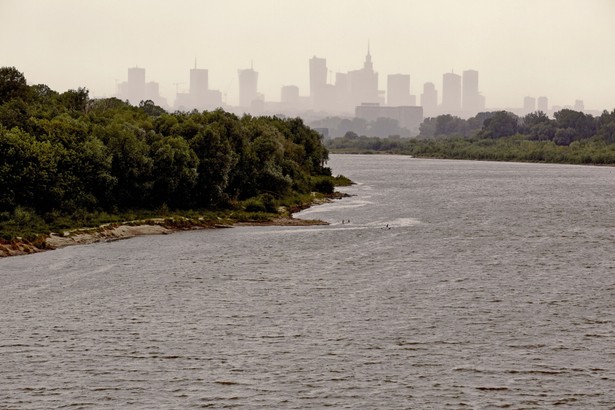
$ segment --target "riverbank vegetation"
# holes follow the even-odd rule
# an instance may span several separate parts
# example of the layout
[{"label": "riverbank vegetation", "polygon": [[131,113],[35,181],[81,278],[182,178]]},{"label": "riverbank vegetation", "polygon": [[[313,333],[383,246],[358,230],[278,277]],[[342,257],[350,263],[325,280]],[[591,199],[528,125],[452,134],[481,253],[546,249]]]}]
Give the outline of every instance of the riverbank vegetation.
[{"label": "riverbank vegetation", "polygon": [[236,116],[220,109],[212,112],[167,112],[150,101],[143,101],[137,108],[115,98],[91,99],[86,88],[59,93],[44,85],[28,85],[23,74],[13,67],[0,68],[0,238],[6,242],[20,237],[35,241],[42,235],[82,227],[161,217],[206,223],[270,219],[303,207],[315,200],[314,191],[331,196],[336,181],[325,165],[329,154],[319,134],[309,128],[298,118]]},{"label": "riverbank vegetation", "polygon": [[435,158],[559,163],[582,164],[615,164],[615,109],[611,112],[605,111],[598,117],[568,109],[564,109],[554,113],[554,119],[539,111],[520,117],[505,111],[482,113],[467,120],[450,115],[443,115],[433,118],[428,118],[421,124],[419,137],[410,139],[393,136],[382,138],[360,136],[350,130],[343,137],[329,140],[326,145],[332,153],[387,153],[411,155],[417,157]]}]

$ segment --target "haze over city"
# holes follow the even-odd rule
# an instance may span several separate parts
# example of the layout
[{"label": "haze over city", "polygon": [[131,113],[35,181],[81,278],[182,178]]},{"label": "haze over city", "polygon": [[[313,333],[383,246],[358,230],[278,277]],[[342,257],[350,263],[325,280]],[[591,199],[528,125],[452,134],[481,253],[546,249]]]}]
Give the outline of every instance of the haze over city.
[{"label": "haze over city", "polygon": [[460,75],[470,69],[480,72],[479,88],[488,109],[521,107],[525,96],[547,96],[551,105],[572,106],[576,100],[583,100],[586,109],[613,109],[615,105],[615,57],[611,43],[615,35],[615,2],[607,0],[425,1],[278,1],[273,0],[218,2],[182,1],[54,0],[0,0],[0,66],[13,66],[22,71],[30,83],[43,83],[59,91],[80,87],[87,87],[94,98],[116,95],[129,67],[146,68],[146,81],[158,82],[161,96],[172,106],[178,92],[189,91],[189,70],[195,66],[208,70],[209,88],[221,91],[223,100],[229,105],[239,105],[238,70],[253,67],[258,73],[258,90],[266,101],[279,101],[281,86],[296,85],[302,97],[310,94],[309,59],[315,56],[326,59],[331,83],[335,83],[335,73],[345,73],[363,67],[369,42],[374,71],[379,74],[378,90],[386,90],[388,74],[410,74],[410,93],[419,97],[426,82],[431,82],[441,91],[443,74],[453,72]]}]

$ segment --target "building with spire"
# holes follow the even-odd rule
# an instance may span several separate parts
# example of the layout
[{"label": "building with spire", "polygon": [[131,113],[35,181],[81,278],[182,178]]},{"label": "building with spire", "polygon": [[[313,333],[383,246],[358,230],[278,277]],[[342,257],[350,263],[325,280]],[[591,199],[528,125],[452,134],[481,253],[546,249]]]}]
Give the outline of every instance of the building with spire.
[{"label": "building with spire", "polygon": [[369,42],[368,44],[367,54],[364,63],[363,68],[349,72],[348,74],[350,95],[350,101],[355,106],[359,106],[364,103],[385,103],[379,98],[378,81],[378,73],[374,71],[373,66]]},{"label": "building with spire", "polygon": [[189,91],[186,93],[177,93],[175,103],[175,109],[186,111],[194,109],[200,110],[211,110],[222,106],[222,96],[220,91],[216,90],[209,90],[209,84],[208,69],[197,68],[196,59],[194,68],[190,69],[190,74]]}]

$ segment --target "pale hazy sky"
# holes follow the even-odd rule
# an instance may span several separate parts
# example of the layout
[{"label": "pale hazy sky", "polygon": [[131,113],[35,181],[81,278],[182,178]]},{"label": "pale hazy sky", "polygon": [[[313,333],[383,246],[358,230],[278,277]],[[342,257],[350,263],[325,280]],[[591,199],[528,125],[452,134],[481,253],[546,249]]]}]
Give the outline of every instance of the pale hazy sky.
[{"label": "pale hazy sky", "polygon": [[583,99],[587,109],[615,109],[615,0],[243,0],[207,1],[185,0],[0,0],[0,66],[14,66],[25,74],[30,84],[44,83],[59,91],[86,86],[92,96],[110,96],[116,92],[116,81],[126,81],[128,67],[146,67],[146,81],[158,81],[164,97],[173,104],[177,82],[180,91],[187,90],[190,70],[197,58],[199,68],[208,68],[210,88],[226,92],[229,104],[236,104],[238,97],[237,68],[249,68],[251,60],[259,74],[259,89],[268,101],[279,101],[281,85],[298,85],[302,96],[309,91],[308,60],[314,55],[327,59],[329,70],[344,72],[362,67],[369,39],[375,69],[380,75],[380,89],[386,89],[386,74],[411,74],[411,94],[420,95],[424,81],[433,82],[441,94],[442,73],[476,68],[479,72],[480,91],[487,97],[487,107],[520,107],[524,96],[548,96],[550,105],[573,104],[575,99]]}]

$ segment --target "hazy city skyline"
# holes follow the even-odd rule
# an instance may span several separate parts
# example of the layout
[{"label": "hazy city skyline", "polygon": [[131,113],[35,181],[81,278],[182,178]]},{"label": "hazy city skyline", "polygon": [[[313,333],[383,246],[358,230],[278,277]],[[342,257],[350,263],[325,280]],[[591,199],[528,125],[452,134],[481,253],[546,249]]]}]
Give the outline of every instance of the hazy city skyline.
[{"label": "hazy city skyline", "polygon": [[178,92],[189,92],[190,86],[189,71],[197,60],[198,68],[208,70],[209,89],[219,90],[229,105],[239,105],[238,70],[253,66],[258,75],[258,91],[266,101],[280,101],[282,86],[297,86],[301,96],[310,96],[309,61],[314,55],[327,60],[329,83],[335,83],[335,72],[348,73],[362,66],[369,40],[379,90],[387,90],[387,75],[410,74],[411,93],[419,105],[424,83],[433,82],[441,102],[443,73],[477,70],[480,74],[479,92],[487,97],[487,108],[523,107],[525,97],[547,96],[551,105],[571,105],[582,99],[586,109],[615,109],[615,54],[610,43],[615,36],[615,2],[604,0],[576,1],[570,0],[458,1],[321,1],[299,2],[238,0],[222,4],[196,1],[152,1],[0,0],[0,66],[14,66],[24,73],[30,83],[44,83],[60,91],[85,85],[93,96],[111,96],[116,94],[118,85],[126,79],[126,68],[139,66],[147,69],[146,80],[158,82],[160,94],[172,105]]}]

